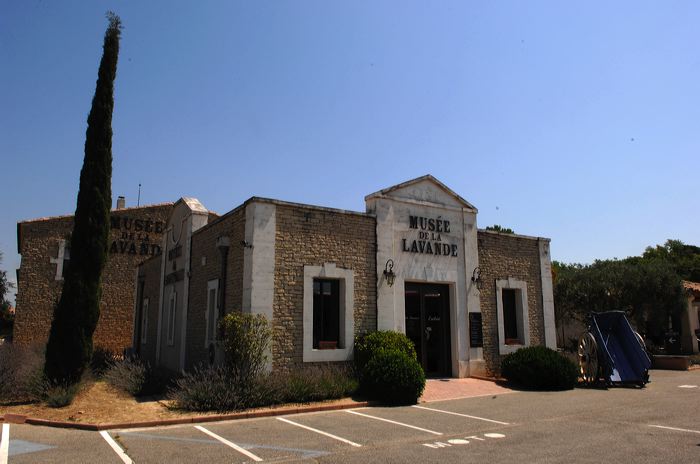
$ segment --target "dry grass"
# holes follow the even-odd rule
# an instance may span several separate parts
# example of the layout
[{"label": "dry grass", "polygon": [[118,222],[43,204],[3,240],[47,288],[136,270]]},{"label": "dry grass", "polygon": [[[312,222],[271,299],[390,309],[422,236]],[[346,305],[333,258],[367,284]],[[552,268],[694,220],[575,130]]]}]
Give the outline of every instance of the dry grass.
[{"label": "dry grass", "polygon": [[25,415],[29,417],[52,420],[69,421],[94,424],[103,423],[134,422],[185,417],[186,415],[168,408],[167,403],[154,400],[145,401],[136,399],[115,389],[104,382],[98,381],[85,384],[71,405],[61,408],[51,408],[42,403],[0,407],[0,414],[8,413]]},{"label": "dry grass", "polygon": [[[78,394],[72,404],[63,408],[51,408],[42,403],[11,406],[0,406],[0,414],[18,414],[33,418],[91,424],[108,424],[144,422],[221,414],[213,412],[188,412],[171,408],[168,400],[148,399],[144,398],[137,400],[129,395],[114,388],[102,381],[87,383]],[[334,404],[356,403],[351,398],[321,402],[325,405]],[[257,408],[249,411],[259,411],[282,408],[286,405],[271,407]]]}]

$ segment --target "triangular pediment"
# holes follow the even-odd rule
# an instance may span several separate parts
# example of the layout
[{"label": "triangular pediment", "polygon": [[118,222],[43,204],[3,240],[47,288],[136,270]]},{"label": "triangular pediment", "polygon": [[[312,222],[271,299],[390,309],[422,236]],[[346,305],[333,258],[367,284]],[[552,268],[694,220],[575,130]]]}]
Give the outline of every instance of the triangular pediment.
[{"label": "triangular pediment", "polygon": [[433,176],[428,174],[379,191],[371,194],[365,197],[365,201],[381,198],[391,198],[420,203],[434,204],[448,207],[465,208],[477,212],[477,209]]}]

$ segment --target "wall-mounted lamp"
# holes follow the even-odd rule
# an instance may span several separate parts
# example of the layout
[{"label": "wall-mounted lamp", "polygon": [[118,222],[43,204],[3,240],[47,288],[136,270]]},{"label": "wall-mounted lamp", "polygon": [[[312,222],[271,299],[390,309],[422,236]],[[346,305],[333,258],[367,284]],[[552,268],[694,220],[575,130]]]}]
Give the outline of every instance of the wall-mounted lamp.
[{"label": "wall-mounted lamp", "polygon": [[472,278],[471,276],[471,281],[475,284],[478,290],[481,290],[483,282],[481,276],[481,271],[479,267],[476,267],[473,271]]},{"label": "wall-mounted lamp", "polygon": [[243,248],[252,248],[253,246],[252,244],[247,241],[243,240],[240,243]]},{"label": "wall-mounted lamp", "polygon": [[393,271],[393,268],[394,264],[393,260],[390,259],[386,261],[385,269],[383,272],[384,277],[389,287],[393,286],[395,279],[396,275]]}]

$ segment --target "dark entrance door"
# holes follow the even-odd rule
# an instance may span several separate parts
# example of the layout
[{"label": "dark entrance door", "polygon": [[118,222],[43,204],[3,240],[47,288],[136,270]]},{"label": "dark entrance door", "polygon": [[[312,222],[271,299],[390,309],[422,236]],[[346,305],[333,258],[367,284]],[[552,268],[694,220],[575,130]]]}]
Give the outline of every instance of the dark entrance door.
[{"label": "dark entrance door", "polygon": [[449,285],[405,283],[405,302],[406,334],[415,344],[418,357],[427,376],[451,376],[450,330],[449,317]]}]

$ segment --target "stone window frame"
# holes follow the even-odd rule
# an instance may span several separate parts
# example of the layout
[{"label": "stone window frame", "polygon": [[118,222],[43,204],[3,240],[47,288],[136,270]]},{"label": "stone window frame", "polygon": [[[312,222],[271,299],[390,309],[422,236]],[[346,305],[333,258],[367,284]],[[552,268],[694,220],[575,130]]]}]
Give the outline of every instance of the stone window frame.
[{"label": "stone window frame", "polygon": [[[353,356],[354,338],[354,271],[350,269],[339,268],[333,263],[326,263],[322,266],[304,266],[303,297],[303,362],[327,362],[352,360]],[[314,279],[334,279],[339,281],[339,290],[340,296],[339,307],[340,333],[339,348],[333,349],[313,349],[313,287]]]},{"label": "stone window frame", "polygon": [[176,320],[176,316],[177,292],[173,290],[170,294],[169,299],[168,308],[167,343],[168,346],[174,346]]},{"label": "stone window frame", "polygon": [[[527,282],[510,277],[506,279],[496,280],[496,299],[498,328],[499,352],[502,356],[516,351],[520,348],[530,345],[529,320],[529,313],[527,291]],[[505,333],[502,295],[504,289],[509,289],[516,290],[516,314],[519,332],[522,333],[522,344],[505,344]]]},{"label": "stone window frame", "polygon": [[[204,347],[208,348],[210,344],[216,342],[217,329],[215,324],[213,331],[213,339],[209,340],[209,331],[210,317],[216,319],[218,313],[218,309],[219,279],[212,279],[207,282],[207,297],[205,311],[205,328]],[[214,292],[214,304],[212,308],[210,298],[212,289]]]},{"label": "stone window frame", "polygon": [[147,342],[148,315],[149,309],[149,298],[144,298],[142,302],[141,313],[141,333],[140,340],[141,344],[146,344]]}]

